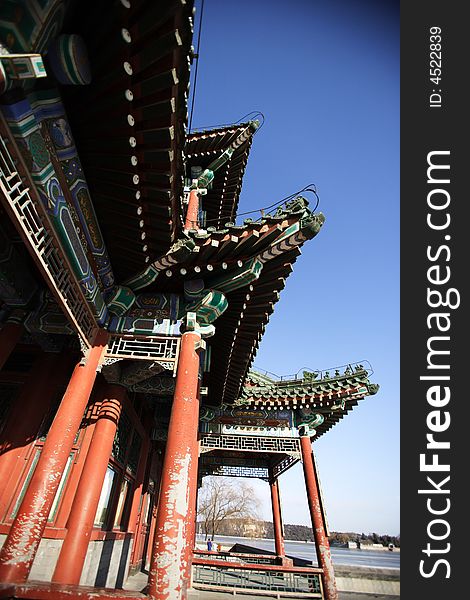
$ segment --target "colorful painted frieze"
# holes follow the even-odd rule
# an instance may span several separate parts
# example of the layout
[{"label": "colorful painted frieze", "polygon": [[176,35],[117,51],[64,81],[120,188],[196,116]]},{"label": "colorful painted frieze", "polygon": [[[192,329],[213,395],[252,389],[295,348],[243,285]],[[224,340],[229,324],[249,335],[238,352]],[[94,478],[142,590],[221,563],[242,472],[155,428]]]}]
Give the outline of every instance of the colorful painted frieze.
[{"label": "colorful painted frieze", "polygon": [[52,145],[52,149],[60,165],[63,176],[63,185],[69,193],[67,194],[78,218],[77,228],[83,231],[89,250],[89,261],[95,266],[94,270],[101,288],[106,296],[112,292],[115,283],[109,256],[101,232],[75,144],[62,101],[56,89],[28,95],[37,121],[46,130]]},{"label": "colorful painted frieze", "polygon": [[99,325],[103,325],[107,317],[107,309],[82,242],[76,228],[71,210],[65,198],[64,192],[53,164],[51,154],[43,136],[39,124],[27,98],[17,102],[2,105],[1,110],[16,141],[19,149],[34,182],[42,204],[38,209],[46,213],[53,228],[69,260],[74,273]]}]

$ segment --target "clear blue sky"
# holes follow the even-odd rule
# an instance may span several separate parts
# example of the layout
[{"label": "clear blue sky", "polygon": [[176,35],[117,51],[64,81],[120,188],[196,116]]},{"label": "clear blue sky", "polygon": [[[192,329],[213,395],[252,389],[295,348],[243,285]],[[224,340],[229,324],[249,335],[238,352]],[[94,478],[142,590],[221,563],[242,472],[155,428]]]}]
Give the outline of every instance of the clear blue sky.
[{"label": "clear blue sky", "polygon": [[[305,245],[269,322],[254,365],[280,375],[297,372],[302,367],[322,369],[368,359],[373,367],[372,381],[381,385],[378,395],[366,399],[315,444],[330,530],[399,535],[399,95],[399,2],[368,0],[293,0],[289,3],[265,0],[205,0],[192,128],[231,123],[257,109],[265,115],[265,124],[255,136],[243,183],[239,212],[265,207],[311,183],[316,184],[326,222],[318,236]],[[310,524],[300,464],[280,478],[284,523]],[[256,480],[256,489],[263,504],[263,517],[271,518],[267,483]],[[202,0],[197,0],[195,46]]]}]

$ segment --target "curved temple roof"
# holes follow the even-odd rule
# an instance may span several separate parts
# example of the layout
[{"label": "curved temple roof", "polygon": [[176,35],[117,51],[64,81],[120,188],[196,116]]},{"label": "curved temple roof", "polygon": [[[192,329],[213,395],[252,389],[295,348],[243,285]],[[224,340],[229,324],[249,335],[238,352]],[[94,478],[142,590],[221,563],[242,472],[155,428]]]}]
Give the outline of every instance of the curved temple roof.
[{"label": "curved temple roof", "polygon": [[376,394],[379,388],[377,384],[371,383],[369,379],[369,371],[361,364],[347,366],[342,374],[337,368],[332,376],[327,372],[321,374],[320,378],[316,380],[316,373],[304,371],[302,378],[277,380],[253,371],[249,373],[236,404],[254,409],[277,410],[289,408],[300,411],[298,424],[309,424],[315,430],[314,439],[320,437],[348,413],[361,400],[368,396]]},{"label": "curved temple roof", "polygon": [[[205,223],[211,227],[222,228],[227,222],[234,221],[236,214],[242,185],[242,181],[253,139],[252,134],[246,141],[237,148],[228,162],[218,171],[211,188],[204,197],[204,209],[206,213]],[[198,131],[187,135],[185,149],[187,177],[190,177],[191,167],[200,166],[204,170],[213,159],[221,155],[247,127],[249,123],[247,122],[228,126]]]},{"label": "curved temple roof", "polygon": [[[171,0],[162,4],[141,0],[130,3],[92,3],[84,14],[79,2],[64,3],[63,25],[57,25],[57,31],[72,31],[83,38],[90,65],[91,82],[85,85],[59,86],[66,113],[62,120],[68,119],[89,189],[90,203],[84,208],[96,210],[97,220],[90,229],[96,231],[102,229],[105,246],[97,248],[98,258],[91,252],[88,257],[94,277],[102,251],[112,268],[119,293],[104,298],[100,324],[115,332],[137,331],[135,318],[129,309],[135,299],[134,311],[142,318],[145,307],[135,296],[154,295],[174,310],[166,319],[174,324],[191,304],[184,304],[187,284],[200,279],[206,292],[211,294],[213,315],[219,315],[215,324],[215,334],[208,343],[211,351],[211,369],[204,373],[203,384],[208,388],[207,405],[234,404],[248,388],[242,388],[270,316],[305,241],[317,235],[324,221],[323,214],[312,214],[304,198],[297,198],[278,210],[257,220],[247,219],[240,225],[235,224],[239,195],[253,137],[252,121],[186,134],[188,85],[192,51],[192,0]],[[184,230],[184,188],[191,180],[193,167],[206,169],[236,145],[228,161],[220,164],[206,194],[201,196],[202,208],[206,214],[204,229]],[[31,87],[43,92],[54,91],[58,85],[47,64],[48,76]],[[137,333],[145,334],[155,315],[156,309]],[[274,387],[273,398],[278,398],[282,386]],[[101,289],[96,285],[96,296],[101,298]],[[117,324],[114,330],[110,325],[112,318]],[[16,102],[13,96],[5,103]]]},{"label": "curved temple roof", "polygon": [[164,255],[145,272],[125,283],[132,289],[149,293],[172,293],[183,294],[185,284],[194,280],[203,280],[204,288],[218,290],[226,296],[227,307],[215,323],[215,335],[210,339],[211,359],[210,372],[204,373],[203,384],[209,388],[208,404],[233,403],[237,398],[246,373],[252,361],[274,306],[304,242],[318,233],[324,221],[322,213],[312,214],[305,199],[298,197],[270,215],[266,215],[258,221],[246,220],[243,225],[228,224],[224,229],[191,230],[180,240],[178,248],[173,253],[170,267]]}]

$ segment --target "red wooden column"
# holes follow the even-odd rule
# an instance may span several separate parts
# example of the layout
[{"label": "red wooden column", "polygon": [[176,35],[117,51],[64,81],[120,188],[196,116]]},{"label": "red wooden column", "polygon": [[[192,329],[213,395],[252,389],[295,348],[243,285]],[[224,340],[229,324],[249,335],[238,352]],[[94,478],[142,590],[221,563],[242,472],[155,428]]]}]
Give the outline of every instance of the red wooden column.
[{"label": "red wooden column", "polygon": [[82,571],[86,556],[101,492],[118,424],[122,406],[125,400],[126,390],[123,386],[109,384],[105,386],[102,405],[99,410],[97,420],[80,479],[74,498],[67,524],[67,531],[52,578],[52,582],[71,584],[79,584]]},{"label": "red wooden column", "polygon": [[285,549],[283,532],[282,527],[282,523],[280,499],[279,493],[278,480],[274,477],[270,479],[270,485],[272,508],[275,545],[275,549],[277,557],[285,557]]},{"label": "red wooden column", "polygon": [[[12,490],[9,484],[24,448],[35,438],[42,422],[49,409],[54,395],[66,377],[70,375],[71,365],[70,358],[62,354],[45,353],[36,359],[28,379],[24,384],[14,406],[11,411],[2,434],[2,441],[0,445],[0,481],[2,485],[0,492],[0,519],[2,518],[9,502]],[[12,479],[13,486],[17,483]]]},{"label": "red wooden column", "polygon": [[82,364],[78,364],[73,371],[70,381],[52,424],[35,470],[0,554],[0,580],[4,583],[20,583],[27,580],[46,525],[49,513],[68,458],[70,454],[75,436],[79,428],[96,376],[96,370],[101,360],[108,337],[105,332],[100,332]]},{"label": "red wooden column", "polygon": [[194,464],[198,457],[195,451],[198,429],[199,406],[198,395],[199,357],[197,351],[201,343],[200,334],[189,331],[182,335],[180,353],[162,475],[160,495],[155,530],[155,535],[149,574],[149,597],[154,600],[181,600],[186,598],[192,561],[192,520],[195,509],[192,505],[196,499],[197,478],[194,474],[195,469]]},{"label": "red wooden column", "polygon": [[323,569],[322,579],[324,596],[325,600],[338,600],[338,595],[328,539],[325,532],[318,486],[313,461],[311,442],[309,436],[301,435],[300,438],[302,458],[307,495],[310,512],[315,543],[319,567]]},{"label": "red wooden column", "polygon": [[24,329],[23,325],[21,323],[13,322],[6,322],[0,330],[0,370],[1,370],[13,350],[20,339]]},{"label": "red wooden column", "polygon": [[184,228],[185,230],[198,229],[199,227],[198,217],[199,215],[199,198],[197,190],[191,190],[190,192],[187,210]]},{"label": "red wooden column", "polygon": [[[195,546],[196,524],[197,513],[198,481],[199,444],[197,431],[195,438],[193,440],[192,457],[193,455],[192,466],[192,471],[190,475],[190,480],[192,483],[190,490],[191,496],[189,501],[188,522],[189,520],[190,529],[188,534],[191,554],[193,555]],[[200,380],[198,381],[197,398],[198,409],[197,412],[197,422],[199,426],[200,389]],[[188,563],[188,569],[187,576],[189,580],[191,577],[191,573],[192,555],[191,559]]]}]

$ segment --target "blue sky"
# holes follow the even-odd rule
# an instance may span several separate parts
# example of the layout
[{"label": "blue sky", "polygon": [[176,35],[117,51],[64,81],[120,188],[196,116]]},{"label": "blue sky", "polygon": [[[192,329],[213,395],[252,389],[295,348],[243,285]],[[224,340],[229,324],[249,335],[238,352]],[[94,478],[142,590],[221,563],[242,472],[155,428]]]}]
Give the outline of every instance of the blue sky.
[{"label": "blue sky", "polygon": [[[311,183],[316,184],[326,221],[318,236],[305,244],[268,325],[254,365],[280,375],[298,372],[301,368],[323,369],[367,359],[375,370],[370,380],[381,385],[378,395],[367,398],[314,445],[331,530],[399,534],[399,79],[399,15],[397,2],[365,0],[293,0],[288,3],[265,0],[204,0],[197,83],[192,120],[192,129],[235,122],[251,111],[262,111],[266,121],[255,137],[244,179],[239,212],[266,207]],[[284,523],[310,524],[301,466],[297,465],[280,478]],[[266,520],[271,518],[267,483],[254,481]],[[196,44],[201,0],[196,1]]]}]

